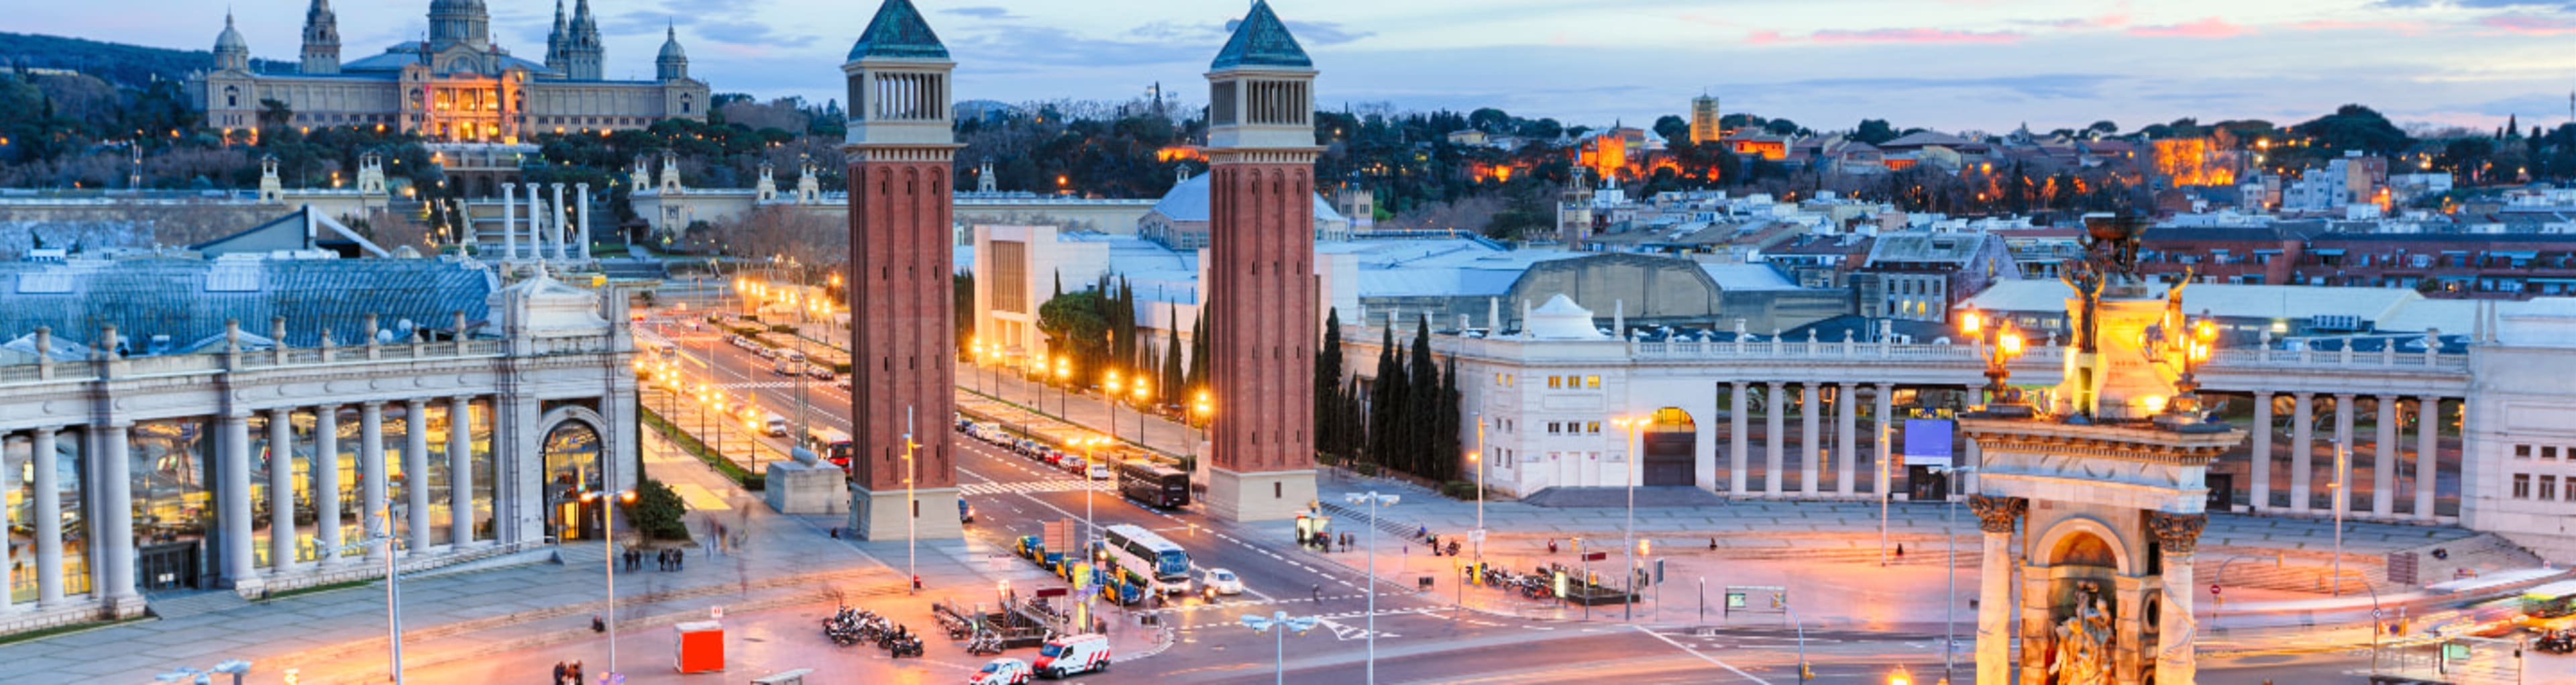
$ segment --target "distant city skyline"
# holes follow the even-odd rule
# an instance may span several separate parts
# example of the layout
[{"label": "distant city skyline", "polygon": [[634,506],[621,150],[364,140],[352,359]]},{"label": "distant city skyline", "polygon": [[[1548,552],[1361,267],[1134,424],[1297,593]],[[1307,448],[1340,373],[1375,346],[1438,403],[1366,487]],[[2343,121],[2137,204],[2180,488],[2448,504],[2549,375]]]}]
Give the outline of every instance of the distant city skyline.
[{"label": "distant city skyline", "polygon": [[[2181,117],[2302,122],[2350,102],[2372,106],[2399,122],[2491,128],[2516,114],[2525,126],[2566,123],[2576,75],[2576,2],[2528,0],[2021,1],[2017,0],[1630,0],[1609,8],[1530,0],[1371,2],[1352,0],[1274,1],[1320,67],[1319,107],[1387,101],[1404,110],[1500,108],[1516,115],[1590,125],[1687,115],[1691,96],[1717,94],[1729,113],[1748,111],[1824,130],[1849,128],[1864,117],[1947,131],[2076,128],[2109,119],[2126,131]],[[1122,101],[1159,82],[1188,102],[1204,101],[1202,73],[1241,10],[1226,3],[1120,0],[1114,13],[1081,3],[986,0],[916,0],[959,61],[957,97],[1012,102],[1061,99]],[[723,92],[824,101],[841,95],[839,65],[873,7],[811,0],[592,0],[607,42],[607,78],[649,78],[665,24],[675,24],[693,59],[692,73]],[[223,24],[222,5],[184,0],[116,0],[105,4],[43,3],[14,9],[13,30],[161,47],[206,50]],[[363,56],[425,33],[423,2],[336,4],[346,59]],[[236,20],[256,57],[292,62],[307,0],[235,4]],[[552,2],[492,2],[494,40],[522,58],[542,58]]]}]

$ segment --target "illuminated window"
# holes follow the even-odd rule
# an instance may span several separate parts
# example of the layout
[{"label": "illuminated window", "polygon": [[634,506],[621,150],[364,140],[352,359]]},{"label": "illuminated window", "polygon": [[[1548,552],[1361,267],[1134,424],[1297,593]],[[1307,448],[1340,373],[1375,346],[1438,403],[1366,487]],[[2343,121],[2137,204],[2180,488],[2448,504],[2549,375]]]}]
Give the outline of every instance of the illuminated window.
[{"label": "illuminated window", "polygon": [[1562,386],[1562,377],[1556,376],[1549,376],[1547,383],[1549,389],[1560,389]]},{"label": "illuminated window", "polygon": [[1597,421],[1593,421],[1586,424],[1586,432],[1593,434],[1597,434],[1601,433],[1601,423]]},{"label": "illuminated window", "polygon": [[1597,389],[1601,387],[1601,377],[1597,375],[1584,377],[1585,388]]}]

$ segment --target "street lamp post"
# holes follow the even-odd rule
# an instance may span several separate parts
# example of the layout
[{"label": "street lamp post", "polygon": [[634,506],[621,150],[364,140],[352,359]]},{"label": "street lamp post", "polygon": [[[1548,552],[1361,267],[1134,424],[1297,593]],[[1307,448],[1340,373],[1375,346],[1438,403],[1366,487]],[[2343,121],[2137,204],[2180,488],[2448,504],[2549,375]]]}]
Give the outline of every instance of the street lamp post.
[{"label": "street lamp post", "polygon": [[1947,467],[1931,467],[1931,472],[1943,474],[1944,503],[1945,511],[1944,534],[1948,552],[1948,593],[1945,599],[1945,626],[1943,646],[1943,682],[1948,683],[1953,676],[1953,653],[1955,642],[1955,607],[1958,602],[1956,578],[1957,560],[1955,533],[1956,503],[1949,501],[1950,485],[1956,474],[1976,472],[1976,466],[1951,466]]},{"label": "street lamp post", "polygon": [[1638,463],[1641,458],[1642,429],[1648,422],[1647,417],[1613,418],[1613,423],[1628,433],[1630,452],[1625,456],[1629,466],[1627,470],[1627,511],[1623,545],[1626,558],[1626,568],[1622,581],[1624,620],[1633,622],[1633,607],[1635,600],[1637,565],[1636,544],[1634,532],[1634,499],[1637,482],[1640,478]]},{"label": "street lamp post", "polygon": [[[618,671],[616,627],[617,623],[614,582],[617,558],[614,548],[614,522],[616,515],[616,508],[608,502],[600,490],[583,494],[584,501],[599,501],[604,505],[601,513],[604,531],[602,538],[604,554],[603,566],[606,573],[606,611],[605,622],[608,638],[608,673],[613,679]],[[632,489],[615,495],[616,504],[631,504],[637,495]]]},{"label": "street lamp post", "polygon": [[1400,502],[1400,496],[1395,494],[1382,494],[1374,491],[1363,494],[1350,492],[1344,495],[1346,502],[1353,504],[1365,504],[1369,506],[1368,576],[1366,633],[1367,639],[1366,683],[1374,685],[1375,635],[1374,627],[1376,586],[1375,541],[1378,533],[1377,514],[1379,506],[1392,506]]},{"label": "street lamp post", "polygon": [[394,545],[399,539],[392,534],[389,510],[379,509],[369,517],[372,521],[365,526],[368,533],[365,538],[344,545],[332,553],[340,554],[381,544],[385,546],[383,555],[386,562],[386,575],[389,641],[391,672],[394,683],[400,685],[404,682],[401,633],[398,563]]},{"label": "street lamp post", "polygon": [[[1118,423],[1115,418],[1115,412],[1119,397],[1124,387],[1124,383],[1119,373],[1112,370],[1107,376],[1104,386],[1105,391],[1102,397],[1109,429],[1111,443],[1114,445],[1118,440]],[[1070,421],[1068,409],[1067,421]]]},{"label": "street lamp post", "polygon": [[1085,518],[1085,546],[1098,538],[1094,516],[1094,491],[1091,466],[1097,463],[1098,453],[1097,447],[1105,443],[1105,439],[1097,436],[1084,436],[1069,441],[1084,451],[1085,463],[1081,474],[1084,482]]},{"label": "street lamp post", "polygon": [[1190,441],[1189,454],[1192,459],[1194,471],[1196,466],[1196,455],[1195,450],[1197,443],[1204,439],[1207,427],[1206,423],[1212,420],[1212,405],[1206,392],[1202,391],[1197,392],[1193,408],[1199,420],[1197,427],[1198,435]]},{"label": "street lamp post", "polygon": [[1069,387],[1065,384],[1069,383],[1070,371],[1066,357],[1059,356],[1055,358],[1054,372],[1059,385],[1060,404],[1059,409],[1059,417],[1066,417],[1069,413]]},{"label": "street lamp post", "polygon": [[1138,444],[1150,446],[1146,433],[1146,412],[1151,408],[1152,390],[1140,377],[1133,387],[1131,393],[1137,403],[1136,412],[1139,426],[1136,435]]},{"label": "street lamp post", "polygon": [[1473,536],[1474,552],[1477,565],[1481,566],[1481,545],[1485,535],[1484,496],[1488,466],[1482,459],[1486,450],[1484,444],[1486,424],[1480,412],[1475,413],[1476,426],[1476,448],[1469,458],[1476,471],[1478,488],[1476,501],[1477,521],[1476,531]]},{"label": "street lamp post", "polygon": [[1277,610],[1273,616],[1243,615],[1240,619],[1244,625],[1258,632],[1273,632],[1273,628],[1277,628],[1274,634],[1277,646],[1274,682],[1284,685],[1284,639],[1287,633],[1293,631],[1301,636],[1319,623],[1320,619],[1314,616],[1292,617],[1283,610]]},{"label": "street lamp post", "polygon": [[[2344,522],[2349,500],[2343,488],[2349,471],[2349,447],[2338,440],[2334,444],[2334,460],[2333,482],[2328,490],[2333,497],[2331,508],[2334,520],[2334,551],[2332,575],[2338,579],[2330,596],[2340,596]],[[2346,411],[2346,407],[2337,407],[2338,412]]]},{"label": "street lamp post", "polygon": [[911,590],[917,594],[919,590],[919,577],[917,563],[917,530],[919,515],[916,496],[918,466],[914,454],[920,445],[914,438],[914,408],[908,405],[906,409],[906,423],[903,438],[905,447],[903,456],[905,472],[907,531],[907,569]]}]

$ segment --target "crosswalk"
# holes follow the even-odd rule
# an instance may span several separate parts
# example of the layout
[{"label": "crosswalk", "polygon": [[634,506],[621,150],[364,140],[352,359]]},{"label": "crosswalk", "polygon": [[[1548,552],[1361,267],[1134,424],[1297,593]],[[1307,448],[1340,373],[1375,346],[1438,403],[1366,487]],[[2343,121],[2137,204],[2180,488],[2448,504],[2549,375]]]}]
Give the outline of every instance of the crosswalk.
[{"label": "crosswalk", "polygon": [[[1029,494],[1076,491],[1085,489],[1086,481],[1070,479],[1049,479],[1036,481],[971,483],[958,486],[962,495]],[[1116,492],[1115,484],[1107,481],[1088,481],[1090,489],[1097,492]]]}]

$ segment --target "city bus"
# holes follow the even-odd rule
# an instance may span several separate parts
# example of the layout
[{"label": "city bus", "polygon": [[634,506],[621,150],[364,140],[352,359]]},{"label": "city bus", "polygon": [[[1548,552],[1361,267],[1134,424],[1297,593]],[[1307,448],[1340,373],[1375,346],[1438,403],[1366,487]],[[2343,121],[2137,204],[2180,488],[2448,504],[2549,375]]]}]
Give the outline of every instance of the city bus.
[{"label": "city bus", "polygon": [[1104,535],[1106,550],[1122,569],[1150,573],[1149,586],[1155,592],[1166,594],[1187,593],[1191,581],[1189,556],[1181,547],[1150,531],[1136,525],[1122,524],[1106,527]]},{"label": "city bus", "polygon": [[1120,493],[1125,497],[1151,507],[1163,509],[1180,509],[1189,503],[1189,473],[1144,459],[1117,461],[1116,476]]},{"label": "city bus", "polygon": [[853,454],[854,446],[852,435],[835,429],[816,426],[809,427],[807,439],[811,449],[822,459],[834,465],[847,468]]}]

